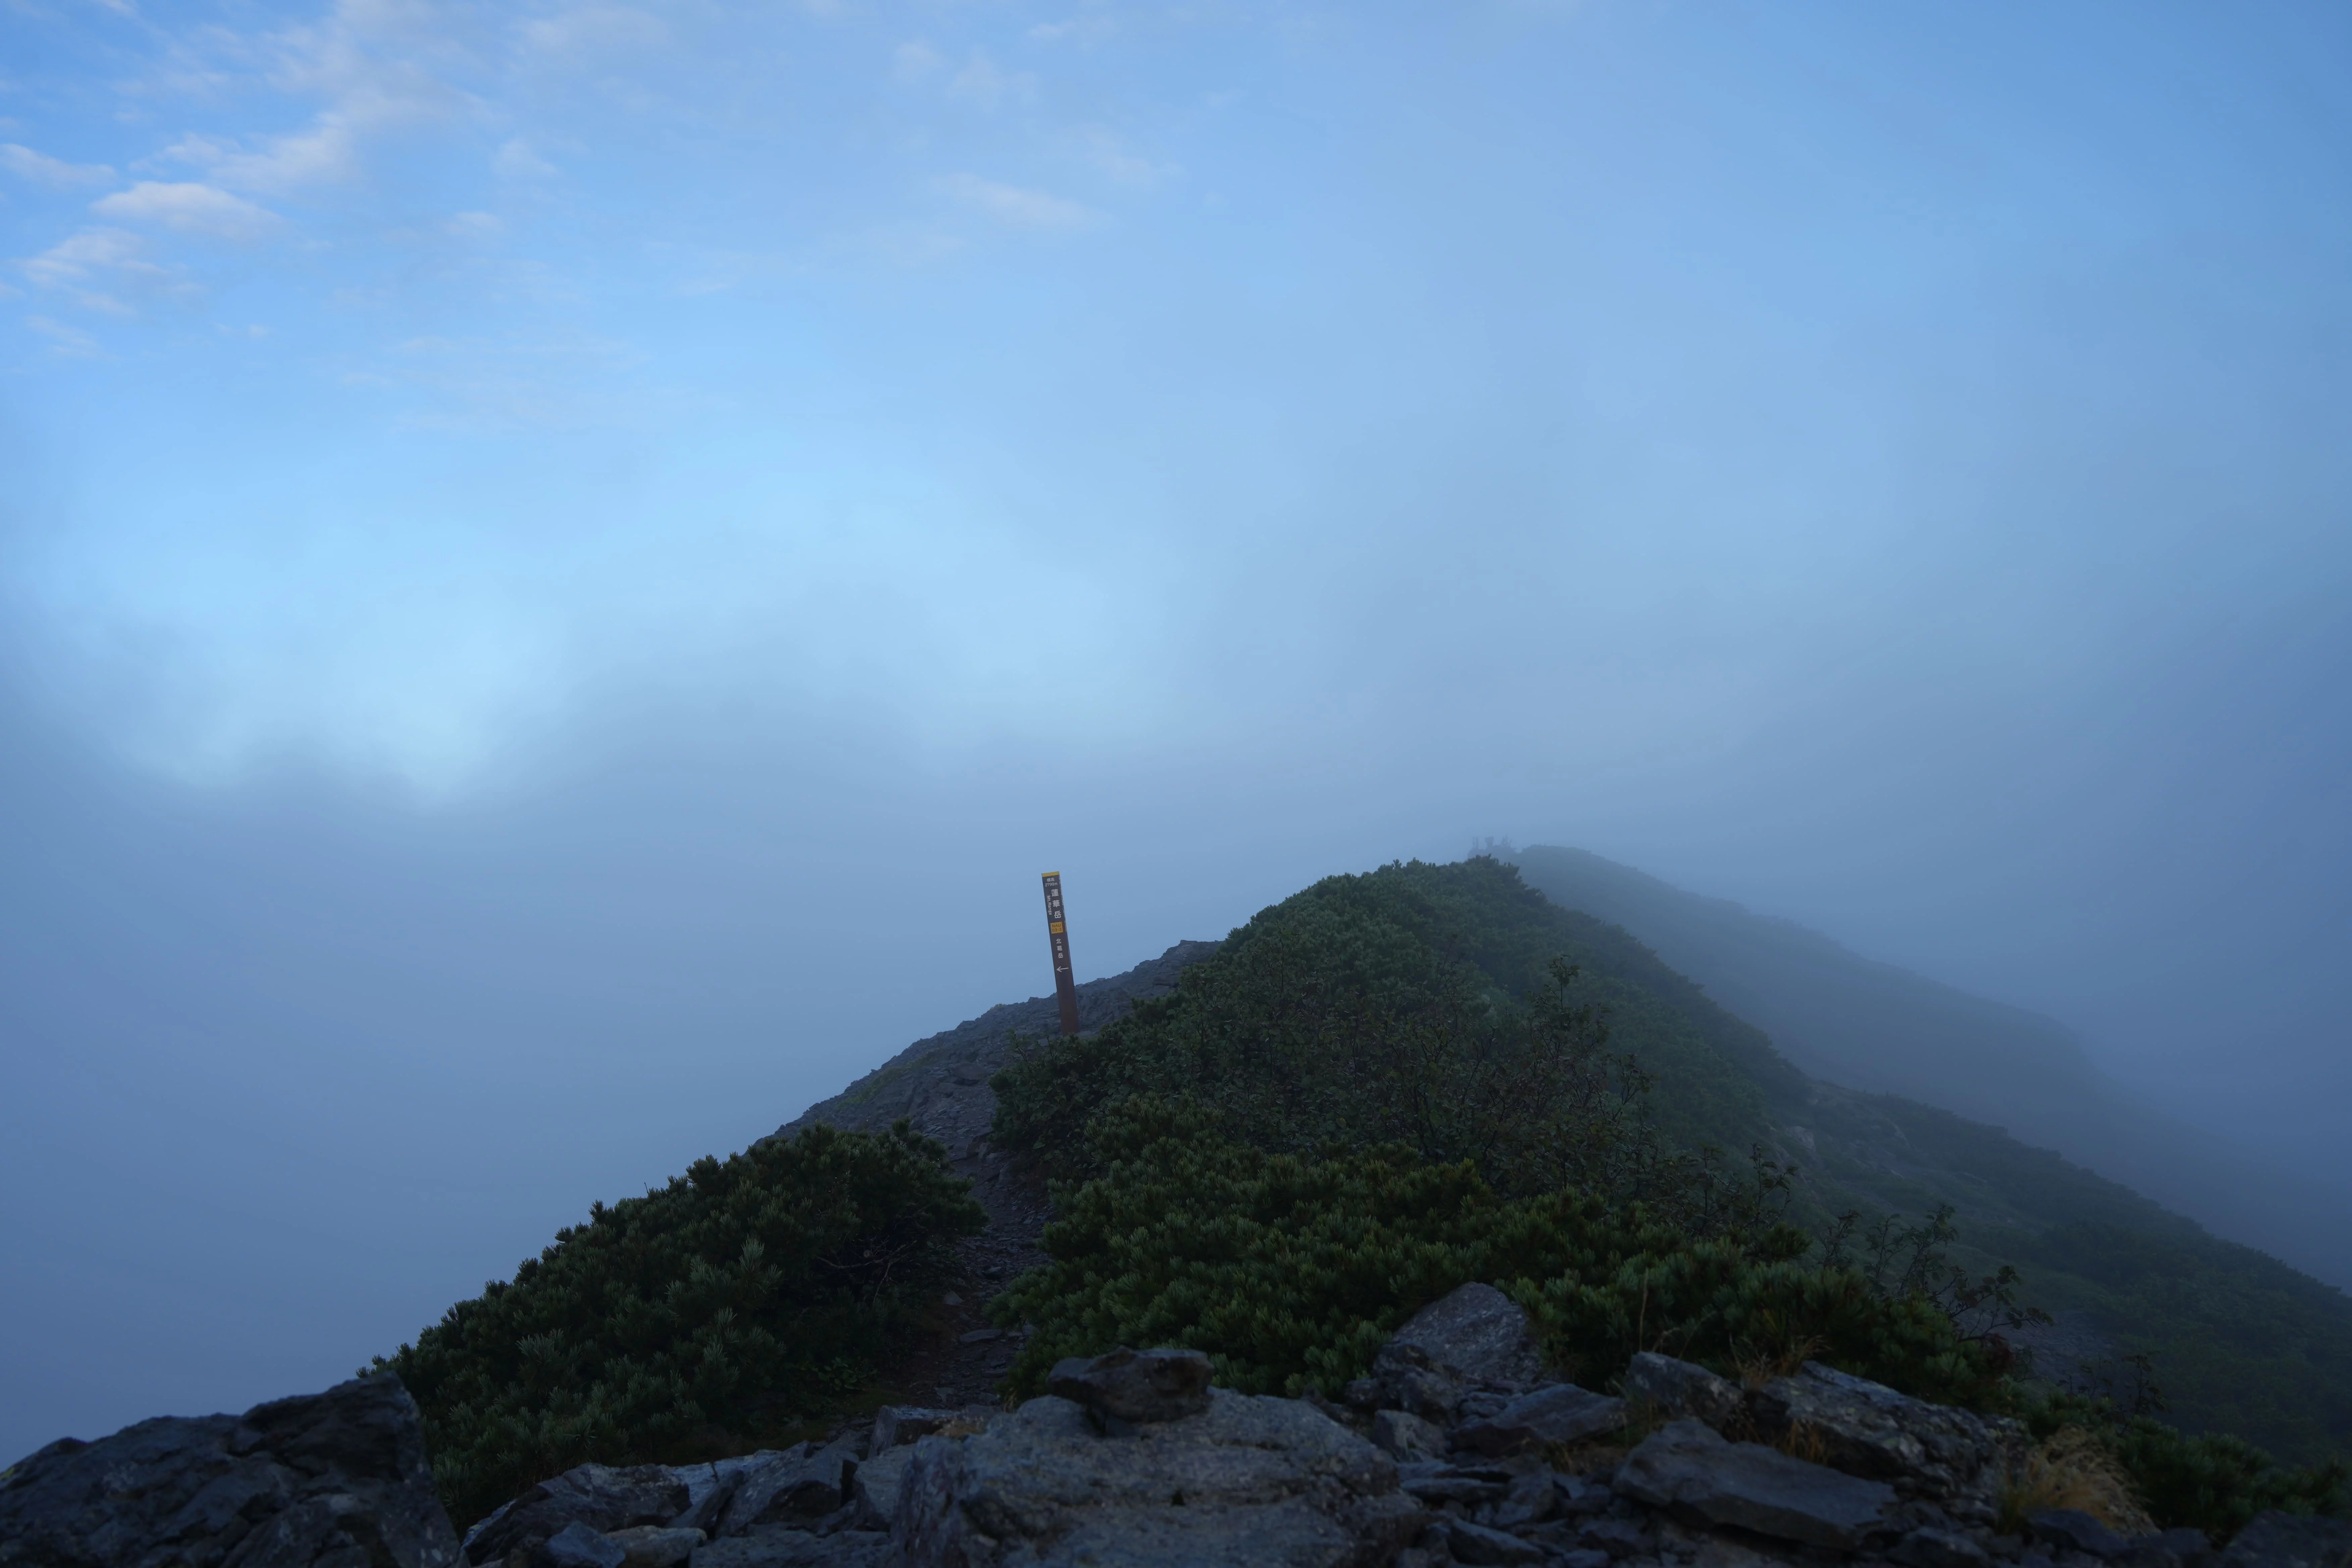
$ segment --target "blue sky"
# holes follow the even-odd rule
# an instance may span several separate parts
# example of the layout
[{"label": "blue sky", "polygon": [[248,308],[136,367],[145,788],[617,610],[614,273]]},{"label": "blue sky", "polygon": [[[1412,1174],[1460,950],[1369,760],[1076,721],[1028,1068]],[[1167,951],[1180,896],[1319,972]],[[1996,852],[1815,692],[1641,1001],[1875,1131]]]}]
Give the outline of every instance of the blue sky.
[{"label": "blue sky", "polygon": [[[904,1041],[1037,988],[1032,878],[1058,864],[1090,973],[1226,927],[1310,879],[1498,834],[1585,846],[2076,1025],[2109,1068],[2221,1131],[2345,1185],[2346,1048],[2352,464],[2352,21],[2336,6],[1507,4],[1451,6],[252,3],[5,0],[0,15],[0,762],[7,799],[0,1016],[28,1066],[6,1178],[62,1205],[10,1294],[64,1349],[0,1373],[17,1441],[289,1392],[417,1327],[583,1209],[772,1126]],[[173,1247],[221,1323],[128,1315],[102,1341],[143,1348],[100,1380],[73,1324]],[[122,1163],[120,1182],[75,1198],[55,1170]]]}]

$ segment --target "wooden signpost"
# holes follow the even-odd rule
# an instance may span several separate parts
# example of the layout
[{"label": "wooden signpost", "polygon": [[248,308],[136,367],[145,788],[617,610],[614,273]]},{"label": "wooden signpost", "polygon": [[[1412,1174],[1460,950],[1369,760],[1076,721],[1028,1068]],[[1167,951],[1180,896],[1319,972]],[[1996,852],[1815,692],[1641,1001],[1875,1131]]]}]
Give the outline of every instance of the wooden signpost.
[{"label": "wooden signpost", "polygon": [[1066,1037],[1079,1033],[1079,1021],[1059,872],[1048,872],[1042,875],[1062,1033]]}]

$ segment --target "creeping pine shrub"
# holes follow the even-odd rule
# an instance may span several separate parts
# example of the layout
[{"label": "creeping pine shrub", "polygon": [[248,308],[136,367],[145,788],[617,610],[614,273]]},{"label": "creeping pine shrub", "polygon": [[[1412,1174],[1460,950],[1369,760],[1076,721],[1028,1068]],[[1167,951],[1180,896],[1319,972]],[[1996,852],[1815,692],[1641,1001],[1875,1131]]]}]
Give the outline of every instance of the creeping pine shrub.
[{"label": "creeping pine shrub", "polygon": [[2126,1395],[2063,1391],[2042,1398],[2022,1412],[2029,1430],[2050,1449],[2080,1452],[2090,1443],[2126,1479],[2132,1494],[2158,1528],[2196,1527],[2217,1542],[2226,1542],[2259,1513],[2274,1509],[2302,1515],[2352,1516],[2352,1470],[2341,1458],[2307,1467],[2281,1466],[2261,1447],[2230,1434],[2189,1435],[2155,1417],[2165,1403],[2145,1357],[2134,1357],[2137,1377]]},{"label": "creeping pine shrub", "polygon": [[823,1413],[870,1378],[873,1360],[915,1324],[922,1305],[951,1271],[953,1240],[980,1229],[985,1215],[946,1164],[944,1149],[899,1124],[886,1135],[845,1132],[819,1125],[721,1161],[707,1157],[645,1197],[593,1206],[588,1224],[563,1230],[540,1257],[463,1303],[373,1369],[396,1371],[422,1407],[438,1492],[454,1519],[477,1519],[531,1483],[588,1459],[620,1464],[685,1457],[713,1434],[761,1435]]},{"label": "creeping pine shrub", "polygon": [[1433,1164],[1402,1145],[1274,1154],[1218,1133],[1213,1111],[1139,1096],[1097,1118],[1093,1143],[1105,1174],[1056,1191],[1061,1215],[1042,1237],[1051,1261],[1022,1278],[991,1307],[998,1321],[1036,1325],[1010,1380],[1016,1393],[1036,1393],[1055,1359],[1125,1343],[1185,1345],[1210,1353],[1220,1383],[1249,1392],[1333,1392],[1365,1371],[1384,1339],[1419,1306],[1473,1279],[1503,1282],[1531,1313],[1554,1360],[1591,1386],[1607,1386],[1639,1350],[1660,1349],[1727,1370],[1750,1355],[1803,1345],[1833,1363],[1927,1398],[1984,1403],[2000,1384],[1998,1359],[1926,1299],[1890,1297],[1859,1268],[1804,1263],[1810,1237],[1770,1218],[1771,1172],[1759,1178],[1765,1194],[1710,1231],[1643,1204],[1568,1188],[1517,1198],[1500,1197],[1470,1162]]}]

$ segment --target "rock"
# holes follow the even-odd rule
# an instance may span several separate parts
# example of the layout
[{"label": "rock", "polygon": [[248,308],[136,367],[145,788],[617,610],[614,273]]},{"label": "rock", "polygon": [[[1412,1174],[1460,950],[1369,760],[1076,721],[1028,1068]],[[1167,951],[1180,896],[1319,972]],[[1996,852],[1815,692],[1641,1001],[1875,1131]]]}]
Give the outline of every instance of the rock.
[{"label": "rock", "polygon": [[1005,1338],[1005,1331],[995,1328],[982,1328],[963,1332],[959,1337],[959,1342],[969,1345],[990,1342]]},{"label": "rock", "polygon": [[1929,1526],[1911,1532],[1888,1554],[1891,1560],[1912,1568],[1986,1568],[1991,1558],[1983,1545],[1965,1532]]},{"label": "rock", "polygon": [[1622,1382],[1628,1405],[1645,1405],[1665,1419],[1696,1419],[1720,1432],[1742,1415],[1743,1397],[1739,1387],[1696,1364],[1646,1351],[1634,1355]]},{"label": "rock", "polygon": [[707,1537],[700,1528],[676,1528],[646,1525],[628,1528],[608,1533],[606,1538],[625,1551],[625,1568],[670,1568],[686,1562]]},{"label": "rock", "polygon": [[1555,1568],[1606,1568],[1611,1560],[1606,1551],[1591,1548],[1579,1548],[1566,1551],[1556,1555],[1554,1559]]},{"label": "rock", "polygon": [[1492,1457],[1556,1443],[1570,1442],[1623,1426],[1624,1402],[1563,1383],[1552,1384],[1510,1400],[1492,1415],[1466,1423],[1453,1435],[1455,1445]]},{"label": "rock", "polygon": [[881,1532],[850,1531],[826,1536],[788,1527],[766,1526],[741,1536],[715,1541],[695,1551],[689,1568],[887,1568],[892,1560],[888,1535]]},{"label": "rock", "polygon": [[627,1555],[625,1548],[586,1524],[574,1521],[522,1554],[536,1568],[621,1568]]},{"label": "rock", "polygon": [[1201,1415],[1136,1425],[1122,1435],[1103,1435],[1085,1407],[1057,1395],[1034,1399],[962,1444],[934,1436],[918,1442],[906,1475],[892,1540],[910,1568],[973,1568],[1089,1563],[1104,1568],[1140,1568],[1147,1564],[1284,1563],[1301,1568],[1385,1562],[1419,1531],[1427,1518],[1420,1505],[1397,1489],[1397,1467],[1373,1446],[1301,1402],[1213,1390]]},{"label": "rock", "polygon": [[1778,1439],[1792,1434],[1817,1451],[1822,1463],[1850,1474],[1890,1480],[1904,1495],[1936,1500],[1971,1522],[1989,1522],[2011,1453],[2022,1440],[2015,1423],[1916,1400],[1877,1384],[1809,1361],[1792,1376],[1774,1379],[1748,1396],[1747,1411],[1762,1436]]},{"label": "rock", "polygon": [[1544,1521],[1553,1514],[1559,1501],[1558,1482],[1563,1479],[1549,1470],[1542,1470],[1515,1478],[1509,1484],[1504,1498],[1482,1510],[1478,1521],[1499,1529],[1515,1530]]},{"label": "rock", "polygon": [[1644,1519],[1604,1516],[1589,1520],[1577,1528],[1577,1538],[1587,1549],[1600,1551],[1612,1559],[1632,1556],[1643,1552],[1649,1544],[1649,1526]]},{"label": "rock", "polygon": [[1636,1447],[1620,1468],[1614,1482],[1617,1491],[1654,1508],[1676,1507],[1715,1524],[1732,1525],[1779,1539],[1846,1551],[1857,1550],[1870,1535],[1885,1530],[1896,1496],[1891,1487],[1792,1458],[1756,1443],[1730,1443],[1697,1421],[1673,1422]]},{"label": "rock", "polygon": [[1464,1285],[1422,1309],[1384,1344],[1374,1359],[1373,1377],[1396,1405],[1433,1420],[1449,1423],[1459,1411],[1465,1393],[1483,1389],[1508,1395],[1524,1392],[1543,1380],[1542,1355],[1527,1313],[1494,1286],[1475,1282]]},{"label": "rock", "polygon": [[[688,1489],[689,1501],[685,1510],[669,1521],[670,1527],[700,1530],[708,1536],[716,1536],[724,1511],[744,1473],[774,1458],[777,1451],[764,1450],[750,1455],[739,1456],[675,1469],[670,1473]],[[467,1536],[469,1545],[492,1521],[487,1521]]]},{"label": "rock", "polygon": [[457,1535],[435,1494],[416,1406],[395,1375],[383,1374],[341,1384],[322,1393],[262,1404],[239,1416],[164,1417],[144,1421],[92,1443],[63,1439],[20,1461],[0,1479],[0,1563],[11,1568],[123,1568],[166,1563],[208,1568],[228,1557],[269,1567],[454,1568],[462,1560]]},{"label": "rock", "polygon": [[877,1410],[868,1447],[868,1456],[874,1456],[937,1431],[956,1418],[956,1412],[944,1409],[910,1406],[886,1405]]},{"label": "rock", "polygon": [[2257,1516],[2231,1542],[2221,1561],[2221,1568],[2352,1568],[2352,1521],[2307,1518],[2270,1510]]},{"label": "rock", "polygon": [[1473,1506],[1493,1501],[1506,1495],[1513,1477],[1509,1471],[1486,1466],[1459,1467],[1439,1460],[1407,1463],[1398,1468],[1400,1487],[1423,1501],[1434,1504],[1452,1502]]},{"label": "rock", "polygon": [[1093,1358],[1066,1358],[1056,1364],[1048,1377],[1049,1394],[1077,1404],[1105,1418],[1130,1423],[1166,1422],[1199,1415],[1208,1410],[1211,1365],[1207,1355],[1192,1350],[1158,1349],[1139,1352],[1123,1347]]},{"label": "rock", "polygon": [[912,1444],[884,1449],[858,1466],[853,1482],[852,1495],[859,1509],[859,1521],[868,1527],[887,1530],[896,1515],[906,1469],[913,1456]]},{"label": "rock", "polygon": [[2043,1510],[2029,1516],[2027,1522],[2034,1539],[2046,1545],[2076,1552],[2105,1560],[2119,1556],[2126,1552],[2128,1543],[2097,1518],[2082,1510]]},{"label": "rock", "polygon": [[1429,1420],[1403,1410],[1383,1410],[1374,1414],[1370,1436],[1374,1444],[1401,1461],[1442,1458],[1448,1446],[1445,1432]]},{"label": "rock", "polygon": [[677,1473],[660,1466],[617,1468],[586,1463],[527,1489],[467,1534],[466,1555],[477,1564],[549,1541],[574,1521],[600,1533],[638,1525],[673,1523],[691,1504],[691,1490]]},{"label": "rock", "polygon": [[1455,1561],[1466,1564],[1528,1564],[1543,1563],[1548,1554],[1543,1547],[1500,1531],[1464,1520],[1451,1520],[1444,1524],[1449,1548]]},{"label": "rock", "polygon": [[741,1535],[760,1525],[787,1525],[833,1512],[845,1504],[857,1465],[853,1447],[845,1440],[817,1450],[807,1443],[764,1457],[768,1462],[746,1468],[737,1482],[715,1534],[721,1538]]},{"label": "rock", "polygon": [[2201,1531],[2191,1528],[2177,1528],[2154,1535],[2130,1539],[2126,1551],[2116,1561],[2126,1568],[2203,1568],[2217,1555],[2210,1541]]}]

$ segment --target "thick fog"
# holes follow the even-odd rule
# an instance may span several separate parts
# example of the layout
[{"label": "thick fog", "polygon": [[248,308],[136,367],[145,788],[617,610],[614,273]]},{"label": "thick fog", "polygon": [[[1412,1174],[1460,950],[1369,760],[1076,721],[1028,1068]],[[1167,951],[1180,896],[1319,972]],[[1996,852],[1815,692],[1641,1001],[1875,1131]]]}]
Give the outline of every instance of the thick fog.
[{"label": "thick fog", "polygon": [[1438,8],[550,5],[299,4],[16,9],[0,26],[0,1461],[52,1438],[316,1388],[395,1346],[587,1211],[771,1130],[912,1039],[1050,986],[1036,874],[1063,871],[1081,979],[1228,928],[1320,875],[1464,853],[1474,835],[1580,846],[2073,1026],[2116,1078],[2308,1184],[2352,1194],[2352,24],[2339,8],[1496,5]]}]

